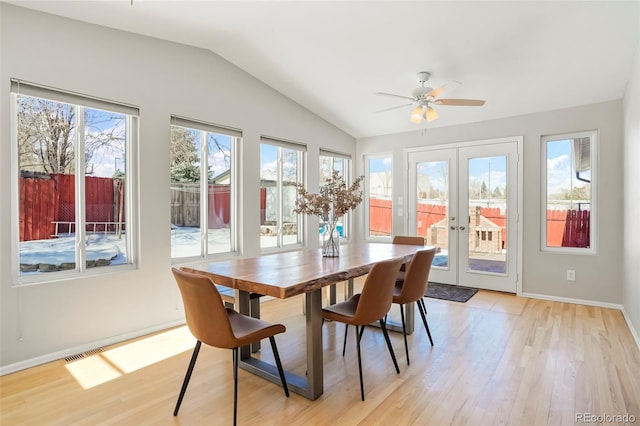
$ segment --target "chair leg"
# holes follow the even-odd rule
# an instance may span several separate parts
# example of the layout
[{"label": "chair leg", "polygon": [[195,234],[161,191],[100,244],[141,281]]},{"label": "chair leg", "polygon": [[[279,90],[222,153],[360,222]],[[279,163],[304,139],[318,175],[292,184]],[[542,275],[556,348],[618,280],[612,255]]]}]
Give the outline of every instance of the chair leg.
[{"label": "chair leg", "polygon": [[196,361],[201,345],[201,341],[197,341],[192,354],[191,360],[186,373],[180,393],[174,411],[173,415],[177,416],[180,406],[187,388],[193,369],[195,365]]},{"label": "chair leg", "polygon": [[287,384],[282,366],[274,336],[270,336],[269,338],[276,363],[278,370],[282,383],[284,391],[286,397],[289,397],[289,392]]},{"label": "chair leg", "polygon": [[400,304],[399,307],[400,308],[401,320],[403,332],[404,343],[407,362],[407,365],[410,365],[407,337],[405,321],[404,310],[404,305]]},{"label": "chair leg", "polygon": [[237,404],[238,382],[239,348],[232,348],[233,363],[233,367],[234,389],[234,409],[233,422],[234,426],[237,424]]},{"label": "chair leg", "polygon": [[380,328],[382,329],[385,340],[397,373],[398,374],[400,373],[399,369],[393,348],[390,341],[388,333],[386,327],[386,322],[381,319],[379,320]]},{"label": "chair leg", "polygon": [[426,331],[432,347],[433,346],[434,346],[433,340],[430,331],[426,317],[427,313],[425,304],[423,299],[419,299],[417,303],[423,322]]},{"label": "chair leg", "polygon": [[345,356],[346,346],[347,338],[348,326],[349,328],[348,324],[345,323],[345,332],[344,336],[343,349],[342,355],[343,357]]},{"label": "chair leg", "polygon": [[[361,399],[363,402],[365,399],[364,395],[363,376],[362,370],[361,355],[360,338],[361,334],[359,332],[357,324],[356,327],[356,331],[357,353],[358,359],[359,377],[360,381]],[[365,326],[361,326],[359,327],[363,327]]]}]

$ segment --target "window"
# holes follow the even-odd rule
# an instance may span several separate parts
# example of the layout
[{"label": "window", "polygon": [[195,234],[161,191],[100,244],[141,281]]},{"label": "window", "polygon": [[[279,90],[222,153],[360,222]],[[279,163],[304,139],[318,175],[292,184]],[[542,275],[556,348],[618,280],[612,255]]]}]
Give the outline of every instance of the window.
[{"label": "window", "polygon": [[277,248],[294,245],[302,243],[301,215],[293,212],[297,195],[297,183],[303,183],[303,158],[307,148],[303,145],[262,137],[260,148],[260,243],[262,249]]},{"label": "window", "polygon": [[14,199],[19,226],[14,233],[18,256],[16,266],[19,283],[30,283],[94,272],[110,270],[119,265],[135,264],[133,208],[136,200],[133,193],[135,147],[138,130],[138,108],[17,81],[11,80],[13,126],[12,138],[17,160],[16,178],[18,199]]},{"label": "window", "polygon": [[596,132],[584,132],[574,134],[542,137],[543,168],[543,188],[542,237],[542,249],[547,250],[581,252],[595,252],[595,240],[594,235],[596,211],[595,195],[596,163]]},{"label": "window", "polygon": [[373,239],[380,237],[389,238],[392,234],[392,196],[393,182],[392,155],[381,155],[379,156],[369,156],[365,157],[366,197],[369,205],[367,211],[367,221],[368,225],[367,234],[369,238]]},{"label": "window", "polygon": [[236,147],[242,135],[240,131],[176,117],[172,117],[170,155],[171,199],[171,259],[180,259],[235,252],[235,205],[235,157]]},{"label": "window", "polygon": [[[334,170],[338,172],[344,178],[347,188],[351,183],[350,175],[351,173],[351,157],[347,155],[324,150],[320,150],[319,164],[320,168],[319,173],[319,186],[322,187],[331,176]],[[341,238],[349,238],[350,235],[349,230],[350,218],[352,213],[349,212],[340,218],[336,226],[338,232]],[[320,227],[320,241],[323,230],[323,226],[321,222]]]}]

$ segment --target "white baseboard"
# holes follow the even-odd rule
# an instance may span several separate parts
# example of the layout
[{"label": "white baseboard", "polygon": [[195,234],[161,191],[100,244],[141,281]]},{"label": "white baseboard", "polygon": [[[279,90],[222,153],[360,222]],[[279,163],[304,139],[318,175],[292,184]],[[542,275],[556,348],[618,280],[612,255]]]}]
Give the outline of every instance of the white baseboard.
[{"label": "white baseboard", "polygon": [[524,297],[560,302],[576,304],[620,310],[622,313],[626,323],[639,349],[640,349],[640,337],[638,333],[625,310],[623,305],[619,304],[587,300],[552,296],[539,294],[527,293],[522,293],[521,296]]},{"label": "white baseboard", "polygon": [[174,321],[131,332],[105,339],[44,355],[0,367],[0,376],[8,374],[50,362],[62,359],[66,357],[124,341],[185,324],[185,319]]},{"label": "white baseboard", "polygon": [[531,298],[545,300],[568,303],[575,304],[598,307],[622,310],[623,306],[620,304],[596,301],[570,298],[531,293],[522,293],[521,296]]},{"label": "white baseboard", "polygon": [[633,324],[624,307],[624,305],[621,310],[626,321],[630,331],[639,349],[640,349],[640,336],[638,332],[635,328]]}]

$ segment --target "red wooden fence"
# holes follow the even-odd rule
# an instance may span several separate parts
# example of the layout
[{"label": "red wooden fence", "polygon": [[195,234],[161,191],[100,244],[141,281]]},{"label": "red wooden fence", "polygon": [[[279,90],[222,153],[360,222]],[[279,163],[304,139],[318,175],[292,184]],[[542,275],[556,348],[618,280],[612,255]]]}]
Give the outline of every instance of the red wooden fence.
[{"label": "red wooden fence", "polygon": [[58,212],[58,199],[56,195],[55,185],[55,181],[50,179],[28,178],[20,178],[19,183],[19,233],[20,241],[26,241],[50,238],[54,231],[54,226],[53,222],[57,216]]},{"label": "red wooden fence", "polygon": [[423,236],[427,236],[427,230],[434,224],[440,221],[446,217],[447,206],[422,203],[418,203],[416,212],[417,216],[418,230],[417,235]]},{"label": "red wooden fence", "polygon": [[[547,210],[547,245],[551,247],[589,247],[590,225],[590,211],[562,210]],[[391,216],[391,201],[371,198],[369,208],[370,232],[375,235],[392,235]],[[446,217],[446,206],[422,203],[418,203],[416,215],[418,226],[417,235],[427,235],[428,228]],[[506,247],[506,216],[502,214],[499,208],[491,208],[481,207],[480,214],[502,228],[503,247]]]},{"label": "red wooden fence", "polygon": [[215,228],[221,228],[230,223],[230,185],[222,185],[210,184],[208,187],[209,194],[208,199],[208,225],[210,229]]},{"label": "red wooden fence", "polygon": [[369,201],[369,226],[370,234],[375,235],[384,235],[391,236],[392,220],[392,209],[391,200],[378,199],[372,197]]},{"label": "red wooden fence", "polygon": [[[19,225],[20,229],[20,241],[26,241],[51,238],[54,233],[55,226],[53,222],[75,222],[75,175],[53,174],[45,178],[31,178],[21,177],[19,181],[20,207]],[[86,222],[116,222],[123,211],[124,194],[123,181],[108,178],[86,176],[85,181]],[[59,224],[58,229],[59,233],[73,232],[76,228],[68,229],[68,224]],[[105,225],[100,225],[96,230],[105,231]]]}]

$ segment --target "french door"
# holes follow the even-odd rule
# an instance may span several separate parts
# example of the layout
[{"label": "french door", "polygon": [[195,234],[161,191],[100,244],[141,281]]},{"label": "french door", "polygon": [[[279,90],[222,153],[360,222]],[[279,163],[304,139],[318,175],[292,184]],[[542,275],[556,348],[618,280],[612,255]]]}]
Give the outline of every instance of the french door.
[{"label": "french door", "polygon": [[439,251],[433,261],[430,277],[431,281],[516,293],[517,289],[519,241],[519,183],[518,140],[507,140],[449,147],[438,147],[409,152],[408,197],[408,228],[411,234],[425,237],[427,245],[438,247]]}]

